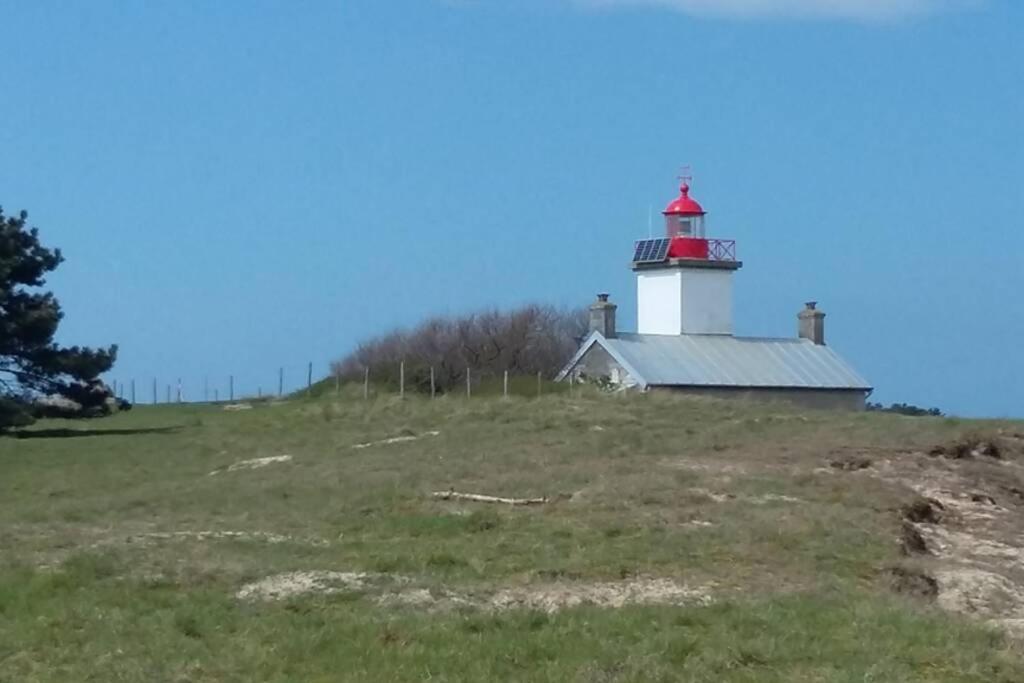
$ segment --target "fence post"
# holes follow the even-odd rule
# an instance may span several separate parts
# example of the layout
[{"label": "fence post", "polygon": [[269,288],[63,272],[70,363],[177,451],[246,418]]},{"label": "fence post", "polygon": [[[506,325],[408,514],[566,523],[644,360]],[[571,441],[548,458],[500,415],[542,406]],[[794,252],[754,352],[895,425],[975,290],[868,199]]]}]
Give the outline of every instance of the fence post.
[{"label": "fence post", "polygon": [[363,388],[364,400],[368,400],[369,396],[369,380],[370,370],[367,366],[364,373],[364,386]]},{"label": "fence post", "polygon": [[400,361],[400,398],[404,398],[405,392],[405,365],[404,361]]},{"label": "fence post", "polygon": [[260,400],[262,397],[262,387],[260,386],[258,386],[257,396]]},{"label": "fence post", "polygon": [[158,398],[157,381],[154,377],[152,384],[152,389],[153,403],[155,406],[158,402]]},{"label": "fence post", "polygon": [[130,385],[131,389],[131,403],[134,405],[136,402],[136,392],[135,381],[133,378]]},{"label": "fence post", "polygon": [[311,396],[312,377],[313,363],[309,361],[308,365],[307,378],[307,396]]},{"label": "fence post", "polygon": [[229,401],[234,401],[234,380],[233,375],[229,375]]},{"label": "fence post", "polygon": [[283,395],[283,367],[279,367],[278,390],[277,395],[280,399]]},{"label": "fence post", "polygon": [[537,395],[539,398],[542,394],[542,371],[538,371],[537,376]]},{"label": "fence post", "polygon": [[508,398],[509,384],[509,375],[508,370],[505,369],[503,379],[503,398]]},{"label": "fence post", "polygon": [[434,399],[436,394],[436,390],[435,371],[433,366],[431,366],[430,371],[430,391],[431,399]]},{"label": "fence post", "polygon": [[176,402],[180,404],[182,400],[181,379],[178,377],[176,387]]},{"label": "fence post", "polygon": [[219,389],[215,388],[214,391],[214,402],[217,403],[219,402]]},{"label": "fence post", "polygon": [[467,365],[466,378],[466,388],[467,398],[471,398],[471,368]]}]

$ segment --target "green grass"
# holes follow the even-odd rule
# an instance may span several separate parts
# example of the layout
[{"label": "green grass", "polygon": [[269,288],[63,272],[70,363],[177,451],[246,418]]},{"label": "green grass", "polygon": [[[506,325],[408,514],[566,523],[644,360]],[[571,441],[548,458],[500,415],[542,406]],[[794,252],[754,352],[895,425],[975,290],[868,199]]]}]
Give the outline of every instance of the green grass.
[{"label": "green grass", "polygon": [[[882,570],[900,563],[898,507],[913,497],[908,490],[870,478],[821,473],[834,453],[847,448],[921,449],[1001,424],[874,414],[801,413],[782,406],[711,402],[658,395],[404,400],[383,396],[365,402],[353,387],[339,395],[261,405],[230,413],[217,406],[148,406],[98,422],[40,422],[24,438],[0,437],[0,681],[482,681],[1024,681],[1024,666],[1014,645],[989,629],[890,593]],[[710,605],[601,607],[583,605],[551,614],[526,609],[381,605],[372,589],[299,596],[276,602],[241,601],[234,596],[242,585],[277,573],[312,570],[374,572],[442,597],[449,591],[477,597],[505,589],[665,578],[711,591]],[[552,496],[545,507],[509,508],[437,501],[429,492],[448,489],[519,497]],[[240,460],[286,454],[294,460],[260,469],[214,472]],[[432,430],[440,436],[361,449],[352,445]],[[195,538],[199,531],[248,532],[249,536]]]}]

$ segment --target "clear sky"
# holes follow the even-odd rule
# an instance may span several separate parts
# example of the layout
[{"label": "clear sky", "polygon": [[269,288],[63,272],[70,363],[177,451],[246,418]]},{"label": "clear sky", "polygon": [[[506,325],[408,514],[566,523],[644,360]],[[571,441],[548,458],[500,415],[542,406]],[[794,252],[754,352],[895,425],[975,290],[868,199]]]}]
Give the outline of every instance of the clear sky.
[{"label": "clear sky", "polygon": [[116,379],[164,385],[182,377],[187,398],[201,395],[204,376],[223,392],[232,373],[239,393],[275,388],[278,366],[285,366],[289,387],[302,383],[307,360],[321,373],[359,340],[425,316],[535,301],[585,306],[599,290],[619,302],[622,328],[635,326],[635,286],[628,264],[633,239],[647,235],[648,213],[674,198],[680,165],[693,165],[693,194],[708,209],[711,236],[736,238],[745,267],[736,275],[736,325],[739,334],[791,336],[803,301],[816,298],[828,314],[827,340],[874,383],[878,400],[935,405],[962,415],[1024,415],[1024,224],[1024,4],[1015,0],[563,0],[266,2],[0,1],[0,93],[0,202],[9,213],[26,208],[48,243],[62,247],[68,260],[50,280],[67,313],[59,338],[65,343],[121,344]]}]

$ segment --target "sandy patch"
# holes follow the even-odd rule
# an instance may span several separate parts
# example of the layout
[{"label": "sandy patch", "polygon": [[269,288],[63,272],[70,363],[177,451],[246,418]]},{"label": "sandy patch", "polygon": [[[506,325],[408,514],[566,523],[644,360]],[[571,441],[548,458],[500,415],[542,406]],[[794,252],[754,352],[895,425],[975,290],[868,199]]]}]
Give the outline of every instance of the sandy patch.
[{"label": "sandy patch", "polygon": [[988,621],[989,625],[1007,632],[1008,634],[1017,639],[1024,639],[1024,619],[1020,618],[1009,618],[1005,619],[992,619]]},{"label": "sandy patch", "polygon": [[690,459],[673,459],[664,461],[661,464],[666,467],[704,473],[738,475],[750,473],[750,468],[746,466],[722,460],[711,462],[701,462]]},{"label": "sandy patch", "polygon": [[350,447],[353,449],[364,449],[379,446],[396,444],[401,443],[406,443],[416,441],[422,438],[433,437],[439,436],[441,432],[436,430],[432,430],[419,435],[407,435],[399,436],[377,441],[355,444]]},{"label": "sandy patch", "polygon": [[926,486],[919,486],[914,489],[923,496],[937,501],[946,508],[956,513],[965,521],[977,520],[982,521],[992,521],[1008,513],[1008,509],[996,503],[995,499],[986,493],[978,491],[957,491],[945,488],[937,488]]},{"label": "sandy patch", "polygon": [[978,569],[958,568],[938,572],[935,577],[939,586],[938,604],[948,610],[966,614],[973,614],[985,617],[999,616],[1018,621],[1024,614],[1024,590],[1003,576],[994,572]]},{"label": "sandy patch", "polygon": [[928,550],[938,557],[968,561],[972,559],[990,560],[994,559],[1007,561],[1011,563],[1024,565],[1024,549],[965,532],[946,529],[939,525],[922,523],[915,526],[924,538]]},{"label": "sandy patch", "polygon": [[1010,457],[1013,449],[1004,441],[987,440],[963,441],[929,452],[890,453],[888,457],[875,457],[870,468],[851,474],[864,475],[889,483],[897,483],[914,492],[920,498],[904,507],[903,539],[913,541],[908,552],[921,554],[923,571],[934,579],[936,604],[946,610],[978,618],[1015,636],[1024,638],[1024,538],[1020,530],[1020,490],[1024,485],[1012,471],[1019,466]]},{"label": "sandy patch", "polygon": [[236,597],[243,600],[280,600],[311,593],[322,594],[362,590],[366,588],[370,579],[374,576],[366,573],[325,571],[301,571],[276,575],[245,585],[236,593]]},{"label": "sandy patch", "polygon": [[490,607],[500,610],[523,608],[552,612],[581,605],[592,605],[600,607],[618,608],[632,604],[707,604],[711,598],[707,589],[689,587],[668,579],[640,579],[630,581],[598,583],[566,583],[543,586],[528,586],[505,589],[495,593],[487,602]]},{"label": "sandy patch", "polygon": [[235,411],[250,410],[254,407],[250,404],[246,403],[236,403],[232,404],[228,404],[223,407],[223,410],[228,411]]},{"label": "sandy patch", "polygon": [[704,488],[689,488],[690,493],[706,497],[717,503],[724,503],[737,498],[734,494],[724,493],[716,493]]},{"label": "sandy patch", "polygon": [[801,499],[787,495],[770,493],[762,496],[748,498],[749,502],[756,504],[763,504],[771,502],[800,503],[804,502]]},{"label": "sandy patch", "polygon": [[395,593],[391,593],[383,595],[377,598],[376,602],[383,606],[425,607],[430,607],[434,606],[438,599],[429,589],[419,588]]},{"label": "sandy patch", "polygon": [[323,595],[346,591],[366,591],[377,605],[388,607],[407,607],[427,609],[447,609],[466,607],[487,610],[531,609],[551,612],[583,605],[617,608],[632,604],[708,604],[711,600],[711,591],[705,587],[691,587],[669,579],[639,579],[617,582],[570,582],[500,588],[492,591],[462,592],[441,588],[407,587],[413,580],[403,576],[357,572],[317,571],[300,571],[271,576],[244,586],[236,592],[236,597],[245,600],[278,600],[311,594]]},{"label": "sandy patch", "polygon": [[695,519],[697,520],[691,520],[687,522],[682,526],[685,526],[695,528],[709,528],[715,526],[713,522],[705,520]]},{"label": "sandy patch", "polygon": [[326,547],[330,545],[328,540],[317,538],[301,538],[268,532],[250,531],[213,530],[194,531],[154,532],[132,535],[123,540],[128,543],[142,543],[165,540],[188,540],[203,541],[232,540],[253,541],[271,544],[288,543],[297,543],[311,545],[318,547]]},{"label": "sandy patch", "polygon": [[396,607],[444,611],[462,607],[473,608],[479,608],[480,604],[465,595],[442,589],[415,588],[382,594],[374,600],[381,607]]},{"label": "sandy patch", "polygon": [[744,502],[756,505],[761,505],[773,502],[800,503],[805,502],[800,499],[782,494],[777,494],[771,493],[760,496],[738,496],[734,494],[716,492],[703,488],[689,488],[690,493],[704,496],[717,503],[724,503],[730,501],[735,501]]},{"label": "sandy patch", "polygon": [[229,472],[246,469],[259,469],[270,465],[291,462],[294,456],[288,455],[281,455],[279,456],[272,456],[250,459],[239,461],[230,465],[225,468],[220,468],[209,473],[209,476],[213,476],[223,472]]}]

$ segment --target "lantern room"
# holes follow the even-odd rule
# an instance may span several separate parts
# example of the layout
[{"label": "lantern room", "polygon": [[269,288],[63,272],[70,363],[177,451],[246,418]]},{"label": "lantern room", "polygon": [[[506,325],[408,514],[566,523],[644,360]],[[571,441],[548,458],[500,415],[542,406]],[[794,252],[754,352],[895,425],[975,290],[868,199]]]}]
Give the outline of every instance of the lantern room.
[{"label": "lantern room", "polygon": [[680,187],[680,195],[668,205],[663,212],[666,224],[666,235],[671,241],[668,257],[673,258],[707,259],[709,255],[708,243],[705,230],[705,219],[706,213],[700,204],[689,195],[690,187],[685,177]]},{"label": "lantern room", "polygon": [[688,183],[684,181],[680,187],[680,196],[669,204],[663,212],[666,219],[666,225],[667,237],[705,238],[704,222],[706,213],[698,202],[691,198],[689,194],[690,188]]}]

